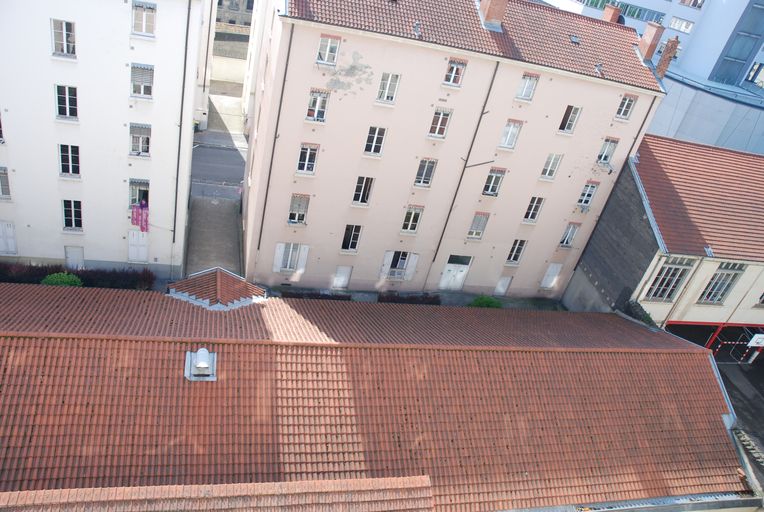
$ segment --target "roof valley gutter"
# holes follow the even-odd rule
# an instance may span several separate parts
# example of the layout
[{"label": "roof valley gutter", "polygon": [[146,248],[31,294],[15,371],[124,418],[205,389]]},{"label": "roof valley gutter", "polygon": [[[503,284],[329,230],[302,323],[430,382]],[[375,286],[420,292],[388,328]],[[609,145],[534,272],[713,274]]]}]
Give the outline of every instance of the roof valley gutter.
[{"label": "roof valley gutter", "polygon": [[435,250],[432,261],[424,281],[425,287],[432,268],[432,263],[434,263],[438,255],[454,206],[456,199],[458,196],[462,181],[468,165],[469,161],[479,130],[483,118],[487,112],[485,111],[494,84],[500,62],[496,60],[492,76],[473,134],[462,168],[457,185],[450,204],[446,219]]},{"label": "roof valley gutter", "polygon": [[279,135],[279,128],[285,90],[285,85],[287,77],[293,39],[295,24],[290,22],[290,32],[286,57],[285,62],[285,67],[282,81],[273,140],[267,175],[265,191],[259,229],[257,247],[257,251],[260,250],[264,226],[264,219],[266,211],[274,158],[276,145]]},{"label": "roof valley gutter", "polygon": [[185,103],[185,95],[187,68],[188,52],[189,34],[191,7],[192,0],[188,0],[187,7],[187,15],[185,31],[184,56],[181,89],[181,96],[179,118],[178,143],[177,151],[175,185],[173,217],[172,238],[172,243],[176,243],[177,212],[178,208],[178,202],[179,180],[181,152],[183,133],[183,118]]}]

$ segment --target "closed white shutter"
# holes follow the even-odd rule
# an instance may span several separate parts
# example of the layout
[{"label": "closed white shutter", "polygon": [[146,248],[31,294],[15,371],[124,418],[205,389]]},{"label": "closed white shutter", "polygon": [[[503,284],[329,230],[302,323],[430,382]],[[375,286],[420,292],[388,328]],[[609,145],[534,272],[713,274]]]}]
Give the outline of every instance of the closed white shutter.
[{"label": "closed white shutter", "polygon": [[388,275],[392,262],[394,251],[386,251],[383,259],[383,263],[380,272],[380,279],[386,279]]},{"label": "closed white shutter", "polygon": [[137,232],[139,242],[138,247],[138,261],[144,262],[148,262],[149,259],[148,254],[148,232]]},{"label": "closed white shutter", "polygon": [[418,254],[410,253],[409,252],[409,256],[405,272],[404,280],[409,281],[413,279],[415,273],[418,260]]},{"label": "closed white shutter", "polygon": [[0,222],[0,253],[11,254],[16,254],[17,250],[15,236],[15,228],[13,223],[9,222]]},{"label": "closed white shutter", "polygon": [[285,243],[277,243],[276,245],[273,264],[272,271],[276,273],[280,272],[281,270],[282,261],[285,248]]},{"label": "closed white shutter", "polygon": [[136,262],[148,262],[148,233],[137,231],[139,230],[131,230],[128,234],[128,260]]},{"label": "closed white shutter", "polygon": [[548,267],[543,279],[540,287],[546,289],[550,289],[554,287],[562,267],[562,264],[552,263]]},{"label": "closed white shutter", "polygon": [[299,252],[297,266],[295,273],[296,280],[305,272],[310,246],[302,244],[299,247]]},{"label": "closed white shutter", "polygon": [[506,276],[501,278],[500,279],[495,287],[494,294],[496,296],[505,296],[510,285],[512,280],[512,276]]}]

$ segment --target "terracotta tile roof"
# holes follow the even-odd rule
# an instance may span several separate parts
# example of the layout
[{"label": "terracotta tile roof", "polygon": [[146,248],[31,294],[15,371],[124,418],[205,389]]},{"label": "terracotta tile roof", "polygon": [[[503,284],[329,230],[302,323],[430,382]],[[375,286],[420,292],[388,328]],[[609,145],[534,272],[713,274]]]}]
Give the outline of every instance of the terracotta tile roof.
[{"label": "terracotta tile roof", "polygon": [[412,477],[271,483],[253,483],[221,485],[133,487],[28,491],[0,493],[0,511],[28,512],[44,510],[48,512],[70,512],[86,510],[90,512],[147,512],[162,511],[185,512],[197,511],[244,512],[252,511],[265,512],[324,512],[352,510],[379,511],[396,511],[423,512],[433,510],[432,490],[428,476]]},{"label": "terracotta tile roof", "polygon": [[191,301],[209,308],[219,306],[221,309],[246,305],[252,302],[253,298],[263,298],[267,295],[264,289],[248,282],[243,278],[220,268],[215,268],[192,274],[186,279],[168,284],[168,291],[173,297]]},{"label": "terracotta tile roof", "polygon": [[[502,23],[503,33],[488,31],[482,27],[475,0],[399,0],[395,2],[376,0],[290,0],[288,16],[326,24],[414,39],[413,27],[415,22],[421,22],[422,41],[531,63],[656,91],[662,90],[652,71],[644,65],[633,48],[639,41],[636,32],[631,28],[521,0],[510,0]],[[595,70],[596,64],[604,64],[601,77]],[[578,36],[580,43],[574,44],[569,36]]]},{"label": "terracotta tile roof", "polygon": [[764,210],[761,206],[761,195],[764,188],[764,156],[651,135],[646,135],[639,149],[639,161],[637,168],[662,237],[670,253],[705,256],[704,247],[710,246],[717,257],[757,261],[764,261]]},{"label": "terracotta tile roof", "polygon": [[737,475],[738,459],[721,417],[729,412],[706,351],[605,351],[589,349],[552,350],[491,348],[318,345],[243,341],[209,341],[202,344],[217,355],[218,382],[189,382],[182,377],[185,351],[198,349],[201,343],[109,337],[0,336],[3,367],[0,377],[0,491],[109,487],[287,482],[429,476],[436,510],[513,509],[746,490]]},{"label": "terracotta tile roof", "polygon": [[206,340],[213,339],[269,340],[285,342],[307,342],[375,344],[536,347],[627,349],[704,350],[662,331],[651,331],[613,314],[466,308],[397,304],[372,304],[351,302],[271,298],[264,302],[228,311],[209,311],[156,292],[11,284],[0,282],[0,333],[64,333],[90,335]]}]

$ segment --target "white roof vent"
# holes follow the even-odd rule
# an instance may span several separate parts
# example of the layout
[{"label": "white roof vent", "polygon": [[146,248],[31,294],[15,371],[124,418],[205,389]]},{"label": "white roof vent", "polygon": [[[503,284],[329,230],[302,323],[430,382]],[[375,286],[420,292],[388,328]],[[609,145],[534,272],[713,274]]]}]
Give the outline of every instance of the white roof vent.
[{"label": "white roof vent", "polygon": [[216,353],[210,353],[206,348],[200,348],[197,352],[186,351],[185,367],[184,374],[186,379],[193,381],[216,381],[216,364],[217,360]]}]

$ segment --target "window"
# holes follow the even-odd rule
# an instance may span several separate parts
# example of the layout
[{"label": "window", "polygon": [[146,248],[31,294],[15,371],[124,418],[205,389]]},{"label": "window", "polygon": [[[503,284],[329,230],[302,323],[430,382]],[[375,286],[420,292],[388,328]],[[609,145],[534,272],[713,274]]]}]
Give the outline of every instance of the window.
[{"label": "window", "polygon": [[11,195],[10,188],[8,172],[7,168],[3,167],[0,167],[0,199],[5,200],[11,199]]},{"label": "window", "polygon": [[130,206],[138,206],[149,207],[149,181],[147,180],[130,179],[129,183],[130,193]]},{"label": "window", "polygon": [[516,98],[526,100],[531,100],[534,94],[539,79],[539,75],[525,73],[522,78],[520,86],[516,95]]},{"label": "window", "polygon": [[153,88],[154,70],[153,66],[141,64],[131,64],[131,73],[132,95],[151,97]]},{"label": "window", "polygon": [[353,203],[359,204],[368,205],[369,201],[369,198],[373,182],[373,178],[367,177],[358,177],[356,186],[353,198]]},{"label": "window", "polygon": [[472,239],[481,239],[485,230],[489,217],[489,213],[485,212],[476,212],[473,218],[472,223],[468,231],[467,238]]},{"label": "window", "polygon": [[623,16],[647,22],[652,21],[661,24],[666,13],[655,11],[627,3],[620,0],[616,2],[612,0],[575,0],[580,3],[601,10],[609,3],[617,4],[621,9]]},{"label": "window", "polygon": [[150,152],[151,125],[130,124],[131,147],[130,154],[138,156],[149,156]]},{"label": "window", "polygon": [[336,63],[340,40],[338,37],[322,35],[320,39],[319,49],[316,60],[319,63],[332,65]]},{"label": "window", "polygon": [[298,160],[297,172],[305,174],[314,174],[319,146],[312,144],[302,144],[301,147]]},{"label": "window", "polygon": [[65,118],[77,118],[77,89],[76,87],[56,85],[57,107],[57,116]]},{"label": "window", "polygon": [[326,91],[314,90],[311,90],[308,109],[307,110],[306,119],[314,121],[323,122],[325,121],[326,109],[328,98],[328,94]]},{"label": "window", "polygon": [[294,224],[305,224],[309,203],[310,196],[302,194],[292,194],[291,199],[288,220],[289,223]]},{"label": "window", "polygon": [[2,117],[0,114],[0,144],[4,143],[3,133],[2,128]]},{"label": "window", "polygon": [[300,248],[300,244],[292,243],[285,243],[280,267],[280,271],[292,271],[296,270],[299,257]]},{"label": "window", "polygon": [[692,259],[685,258],[671,257],[666,262],[661,268],[653,280],[645,296],[645,300],[670,302],[681,285],[688,272],[692,267],[694,263]]},{"label": "window", "polygon": [[254,0],[246,0],[246,10],[248,11],[252,11],[253,9],[254,4]]},{"label": "window", "polygon": [[155,26],[156,6],[153,4],[133,1],[133,32],[136,33],[149,35],[153,35],[155,30]]},{"label": "window", "polygon": [[617,139],[610,138],[606,138],[602,146],[597,158],[597,162],[600,164],[609,164],[611,160],[618,143]]},{"label": "window", "polygon": [[60,174],[69,175],[74,175],[79,176],[80,172],[79,157],[79,146],[69,145],[65,145],[59,145],[60,163]]},{"label": "window", "polygon": [[462,82],[463,76],[466,66],[466,62],[461,60],[451,59],[448,63],[447,71],[444,79],[444,83],[451,85],[459,86]]},{"label": "window", "polygon": [[574,239],[581,225],[577,223],[570,223],[566,228],[561,238],[560,242],[560,246],[565,247],[571,247]]},{"label": "window", "polygon": [[512,120],[508,120],[508,121],[503,131],[502,137],[500,145],[502,147],[510,149],[515,148],[518,137],[523,124],[522,121]]},{"label": "window", "polygon": [[565,133],[573,133],[577,120],[580,115],[581,108],[579,107],[569,105],[566,109],[563,117],[559,127],[559,130]]},{"label": "window", "polygon": [[344,251],[357,251],[360,236],[361,232],[362,226],[358,225],[346,225],[341,248]]},{"label": "window", "polygon": [[630,95],[624,95],[618,108],[616,113],[616,117],[622,119],[629,119],[630,116],[637,99],[637,97]]},{"label": "window", "polygon": [[415,179],[414,185],[421,187],[429,187],[431,184],[437,163],[437,160],[431,159],[422,159],[420,162]]},{"label": "window", "polygon": [[680,0],[680,4],[691,7],[699,9],[703,7],[704,0]]},{"label": "window", "polygon": [[716,272],[706,286],[698,301],[699,303],[722,304],[738,278],[744,271],[746,267],[745,264],[724,262],[720,264]]},{"label": "window", "polygon": [[690,21],[675,17],[670,20],[669,28],[685,33],[690,33],[694,25],[694,23]]},{"label": "window", "polygon": [[377,155],[381,154],[386,130],[385,128],[375,127],[370,127],[369,130],[365,147],[365,153]]},{"label": "window", "polygon": [[527,244],[527,240],[515,239],[512,246],[506,261],[506,264],[512,265],[513,264],[518,264],[522,256],[524,250]]},{"label": "window", "polygon": [[394,102],[397,90],[398,84],[400,80],[400,75],[389,73],[383,73],[380,84],[377,99],[379,101],[391,103]]},{"label": "window", "polygon": [[81,201],[75,200],[63,200],[64,226],[64,230],[82,230],[82,210]]},{"label": "window", "polygon": [[402,232],[411,233],[416,233],[421,217],[423,211],[423,207],[419,206],[413,206],[409,205],[406,212],[401,230]]},{"label": "window", "polygon": [[597,189],[598,184],[593,182],[588,182],[583,188],[579,198],[576,205],[583,207],[588,207],[591,203],[594,195]]},{"label": "window", "polygon": [[764,305],[764,294],[763,292],[759,299],[759,302],[757,302],[761,305]]},{"label": "window", "polygon": [[527,209],[524,216],[524,222],[535,222],[538,218],[541,208],[545,199],[533,196],[530,201]]},{"label": "window", "polygon": [[506,171],[504,169],[492,168],[489,173],[486,180],[482,194],[489,196],[497,196],[502,181],[504,177]]},{"label": "window", "polygon": [[406,270],[409,259],[409,253],[402,251],[393,251],[392,259],[388,273],[388,279],[395,280],[404,280],[406,276]]},{"label": "window", "polygon": [[52,20],[53,42],[53,52],[55,55],[74,56],[76,55],[75,41],[75,24],[71,22],[56,20]]},{"label": "window", "polygon": [[444,138],[446,133],[448,122],[451,114],[452,113],[448,110],[437,109],[434,114],[429,132],[429,135],[433,137]]},{"label": "window", "polygon": [[547,158],[541,173],[541,178],[553,179],[560,165],[563,155],[550,153]]}]

